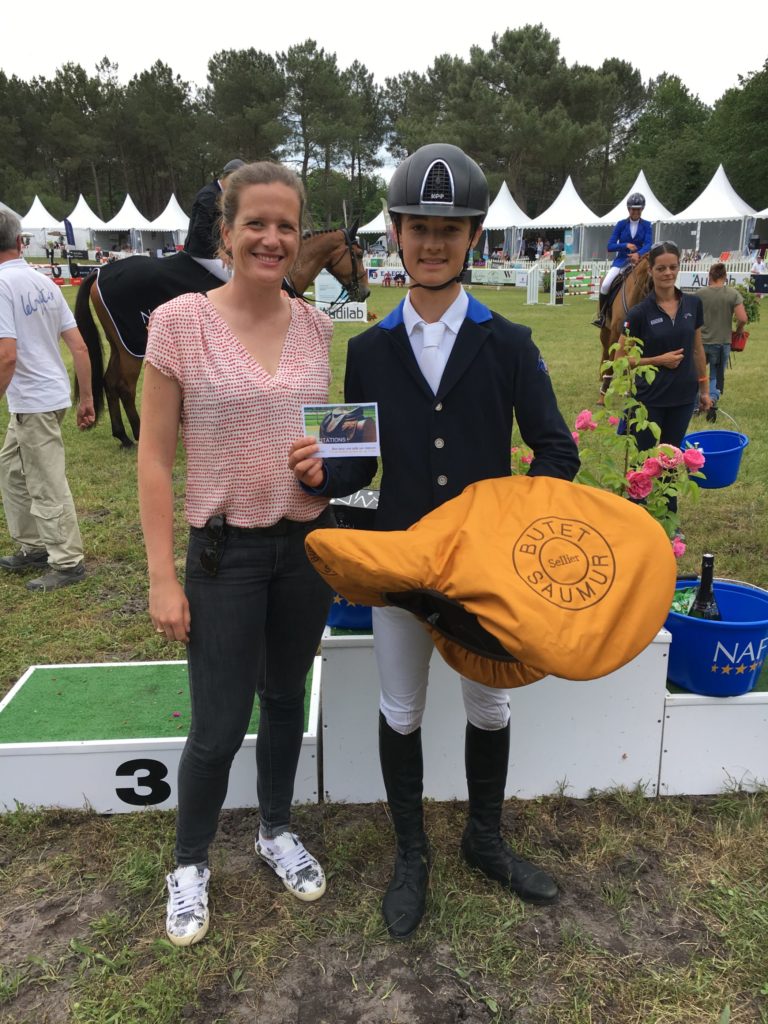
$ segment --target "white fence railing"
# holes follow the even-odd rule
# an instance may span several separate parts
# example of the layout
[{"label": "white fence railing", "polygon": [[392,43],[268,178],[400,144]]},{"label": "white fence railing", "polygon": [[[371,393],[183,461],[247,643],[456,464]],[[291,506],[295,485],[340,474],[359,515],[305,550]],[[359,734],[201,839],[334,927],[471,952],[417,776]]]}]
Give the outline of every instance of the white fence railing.
[{"label": "white fence railing", "polygon": [[[515,270],[529,270],[533,267],[537,267],[543,273],[551,270],[555,264],[549,258],[536,261],[524,260],[507,261],[491,260],[484,262],[485,267],[511,272]],[[396,253],[383,257],[364,257],[364,264],[367,269],[402,271],[402,264]],[[612,263],[608,260],[588,260],[580,261],[569,256],[566,260],[567,266],[577,267],[595,274],[604,274]],[[698,260],[681,260],[680,272],[707,273],[711,265],[718,260],[714,257],[704,257]],[[724,263],[730,273],[750,273],[754,260],[747,258],[731,258]]]},{"label": "white fence railing", "polygon": [[[472,284],[498,286],[513,285],[526,288],[526,304],[539,303],[539,292],[545,281],[545,275],[549,273],[550,287],[554,288],[554,268],[558,265],[550,259],[509,261],[491,260],[472,268]],[[593,260],[580,262],[572,257],[565,259],[565,295],[596,299],[600,282],[610,266],[609,260]],[[385,257],[366,257],[364,261],[372,285],[394,286],[407,284],[407,278],[402,264],[396,253]],[[707,286],[709,269],[716,260],[712,257],[695,260],[681,261],[677,285],[686,290],[695,290]],[[729,284],[741,284],[749,280],[752,263],[748,258],[726,260]],[[554,305],[554,298],[550,295],[549,303]]]}]

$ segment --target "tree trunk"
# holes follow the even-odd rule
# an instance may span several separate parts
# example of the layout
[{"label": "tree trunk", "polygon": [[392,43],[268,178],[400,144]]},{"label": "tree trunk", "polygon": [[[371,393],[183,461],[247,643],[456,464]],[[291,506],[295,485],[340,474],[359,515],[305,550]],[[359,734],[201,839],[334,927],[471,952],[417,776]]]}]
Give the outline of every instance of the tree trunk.
[{"label": "tree trunk", "polygon": [[98,177],[95,162],[91,160],[90,165],[93,179],[95,200],[95,211],[99,217],[104,220],[101,207],[101,195]]}]

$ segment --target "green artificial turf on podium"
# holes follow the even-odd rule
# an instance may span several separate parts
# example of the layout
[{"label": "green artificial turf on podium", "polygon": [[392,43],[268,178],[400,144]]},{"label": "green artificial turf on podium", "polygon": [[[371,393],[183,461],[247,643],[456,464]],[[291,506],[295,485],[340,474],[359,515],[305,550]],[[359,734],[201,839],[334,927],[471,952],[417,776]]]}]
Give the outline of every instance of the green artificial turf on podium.
[{"label": "green artificial turf on podium", "polygon": [[[0,713],[0,743],[88,741],[93,740],[185,737],[189,728],[190,706],[186,664],[170,662],[158,664],[125,664],[36,668],[7,706]],[[259,703],[255,701],[248,730],[249,735],[258,732]],[[305,703],[305,732],[307,727],[312,674],[309,670]]]}]

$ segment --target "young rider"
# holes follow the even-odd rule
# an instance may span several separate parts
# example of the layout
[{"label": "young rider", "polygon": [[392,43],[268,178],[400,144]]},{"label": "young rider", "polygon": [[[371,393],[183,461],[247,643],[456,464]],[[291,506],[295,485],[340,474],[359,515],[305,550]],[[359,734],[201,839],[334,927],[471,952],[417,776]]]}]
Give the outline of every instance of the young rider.
[{"label": "young rider", "polygon": [[607,299],[615,278],[630,264],[635,265],[640,258],[649,251],[652,243],[653,227],[650,222],[642,219],[642,212],[646,204],[645,197],[637,191],[627,198],[628,217],[617,223],[607,244],[607,252],[617,253],[611,266],[603,280],[600,289],[598,316],[592,323],[598,327],[604,326]]},{"label": "young rider", "polygon": [[[460,283],[470,249],[477,243],[488,206],[488,186],[481,168],[455,145],[432,144],[419,149],[399,166],[390,183],[388,201],[402,262],[412,284],[407,297],[388,317],[349,343],[345,384],[346,402],[378,402],[383,475],[376,521],[377,529],[403,530],[478,479],[509,476],[511,433],[515,415],[524,441],[535,452],[529,473],[572,480],[578,468],[577,449],[558,409],[547,368],[526,327],[507,322],[464,291]],[[429,870],[429,853],[422,812],[423,779],[421,730],[433,644],[422,624],[406,610],[388,607],[374,609],[375,650],[381,685],[379,733],[381,767],[397,839],[394,874],[383,900],[383,913],[390,935],[404,939],[416,929],[424,913]],[[552,877],[516,855],[501,837],[500,828],[509,757],[509,691],[493,689],[461,677],[466,716],[465,754],[470,816],[461,844],[466,861],[532,903],[552,903],[559,893]],[[293,444],[289,462],[301,483],[322,494],[342,496],[368,484],[376,472],[377,459],[317,459],[315,443],[308,437]]]}]

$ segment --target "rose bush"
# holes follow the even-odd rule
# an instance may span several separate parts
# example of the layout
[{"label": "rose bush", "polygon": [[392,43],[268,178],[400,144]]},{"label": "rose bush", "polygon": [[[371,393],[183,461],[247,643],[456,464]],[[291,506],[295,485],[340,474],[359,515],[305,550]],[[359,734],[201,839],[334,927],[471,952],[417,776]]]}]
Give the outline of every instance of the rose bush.
[{"label": "rose bush", "polygon": [[[636,440],[637,431],[648,429],[658,441],[660,433],[658,426],[647,419],[647,410],[634,396],[634,377],[639,374],[649,380],[657,371],[655,367],[631,365],[642,356],[642,343],[636,338],[625,339],[627,354],[603,365],[603,372],[610,369],[612,373],[611,383],[604,397],[604,405],[594,411],[585,408],[576,416],[572,435],[579,448],[581,466],[576,482],[605,489],[640,503],[661,523],[670,538],[675,556],[680,558],[686,549],[679,527],[679,515],[669,510],[669,499],[674,497],[697,501],[701,492],[691,477],[701,477],[706,458],[698,448],[683,450],[669,444],[656,444],[651,450],[639,451]],[[520,446],[512,449],[512,472],[525,473],[532,455]]]}]

